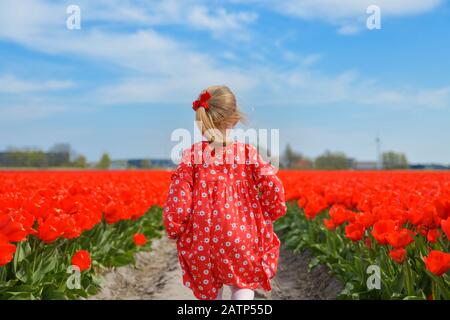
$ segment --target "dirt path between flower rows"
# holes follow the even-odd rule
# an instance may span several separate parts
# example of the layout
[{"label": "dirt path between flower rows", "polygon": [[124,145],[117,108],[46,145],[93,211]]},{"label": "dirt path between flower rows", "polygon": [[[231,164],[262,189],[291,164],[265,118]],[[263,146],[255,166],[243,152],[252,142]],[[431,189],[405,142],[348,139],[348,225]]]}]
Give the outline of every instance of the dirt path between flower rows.
[{"label": "dirt path between flower rows", "polygon": [[[135,266],[127,266],[112,269],[104,274],[104,280],[101,291],[89,299],[163,299],[186,300],[195,299],[190,290],[182,285],[181,278],[181,270],[179,266],[175,244],[171,241],[165,238],[154,240],[152,245],[153,251],[137,253]],[[334,299],[342,286],[329,274],[327,268],[323,266],[319,266],[309,273],[308,270],[309,254],[305,253],[296,255],[286,250],[282,249],[280,253],[279,270],[277,276],[272,281],[272,292],[256,291],[255,299]],[[226,300],[230,294],[226,287],[224,294]]]}]

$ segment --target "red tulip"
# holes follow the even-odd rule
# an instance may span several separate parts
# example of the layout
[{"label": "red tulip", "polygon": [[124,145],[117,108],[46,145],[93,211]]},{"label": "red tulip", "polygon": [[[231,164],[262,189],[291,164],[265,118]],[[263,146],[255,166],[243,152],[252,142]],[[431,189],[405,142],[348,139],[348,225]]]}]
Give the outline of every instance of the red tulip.
[{"label": "red tulip", "polygon": [[323,222],[325,226],[328,230],[334,230],[336,227],[332,220],[330,219],[323,219]]},{"label": "red tulip", "polygon": [[367,228],[371,227],[375,223],[377,219],[375,215],[371,213],[361,213],[357,215],[356,214],[355,221]]},{"label": "red tulip", "polygon": [[358,223],[349,223],[345,228],[345,233],[346,237],[355,242],[361,240],[364,234],[365,229],[364,226],[363,226]]},{"label": "red tulip", "polygon": [[142,246],[146,244],[147,242],[147,240],[144,234],[140,233],[136,233],[133,237],[133,238],[135,245],[140,246]]},{"label": "red tulip", "polygon": [[404,262],[406,258],[406,253],[407,255],[406,249],[402,248],[397,248],[399,249],[393,249],[389,251],[389,254],[393,261],[394,261],[399,264]]},{"label": "red tulip", "polygon": [[7,237],[0,233],[0,266],[2,266],[10,262],[13,258],[14,252],[15,254],[16,249],[15,245],[9,243]]},{"label": "red tulip", "polygon": [[304,208],[306,204],[306,198],[299,198],[297,201],[298,206],[302,208]]},{"label": "red tulip", "polygon": [[449,217],[445,220],[441,220],[441,227],[445,234],[446,234],[448,240],[449,238],[450,240],[450,217]]},{"label": "red tulip", "polygon": [[427,238],[428,242],[432,243],[436,243],[438,238],[439,238],[440,234],[439,230],[437,229],[433,229],[428,231]]},{"label": "red tulip", "polygon": [[419,225],[423,219],[423,216],[421,212],[416,208],[411,208],[408,213],[408,218],[411,223],[415,225]]},{"label": "red tulip", "polygon": [[72,257],[71,264],[79,267],[80,271],[88,270],[91,266],[91,259],[90,254],[88,251],[84,250],[78,250]]},{"label": "red tulip", "polygon": [[377,222],[376,222],[373,227],[372,234],[379,244],[384,245],[388,243],[387,237],[390,233],[394,231],[396,226],[394,221],[392,220],[381,220]]},{"label": "red tulip", "polygon": [[335,226],[338,226],[349,220],[353,219],[355,214],[341,205],[333,205],[329,211],[330,218],[331,218]]},{"label": "red tulip", "polygon": [[422,218],[421,224],[426,226],[431,229],[435,228],[440,225],[440,221],[441,219],[439,216],[435,206],[433,204],[429,203],[425,203],[422,208],[423,220]]},{"label": "red tulip", "polygon": [[304,208],[305,217],[309,219],[314,219],[317,215],[328,207],[328,205],[326,201],[323,197],[318,195],[314,193],[307,202]]},{"label": "red tulip", "polygon": [[47,219],[38,219],[38,237],[46,243],[50,243],[54,241],[58,238],[62,236],[66,227],[66,222],[60,217],[54,214],[47,216]]},{"label": "red tulip", "polygon": [[415,240],[412,236],[412,232],[410,230],[406,229],[400,229],[402,230],[388,232],[385,238],[389,244],[395,248],[403,248],[407,246],[409,244]]},{"label": "red tulip", "polygon": [[15,218],[11,215],[8,214],[4,215],[0,215],[0,232],[7,237],[10,242],[19,242],[25,240],[28,233],[23,225],[18,218]]},{"label": "red tulip", "polygon": [[438,276],[440,276],[447,272],[450,268],[450,255],[449,253],[445,253],[437,250],[432,250],[427,257],[424,257],[425,264],[427,270]]}]

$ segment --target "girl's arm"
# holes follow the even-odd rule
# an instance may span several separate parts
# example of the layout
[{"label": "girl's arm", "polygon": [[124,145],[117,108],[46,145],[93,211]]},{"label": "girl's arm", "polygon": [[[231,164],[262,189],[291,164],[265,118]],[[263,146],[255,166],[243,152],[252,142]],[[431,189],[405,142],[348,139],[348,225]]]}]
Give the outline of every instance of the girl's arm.
[{"label": "girl's arm", "polygon": [[283,184],[276,174],[277,170],[273,166],[262,159],[254,147],[250,147],[250,154],[251,160],[254,165],[253,175],[255,180],[256,185],[260,192],[260,202],[265,213],[268,214],[273,221],[278,219],[286,213],[286,207],[284,189]]},{"label": "girl's arm", "polygon": [[190,152],[184,152],[182,161],[181,162],[171,178],[171,184],[170,184],[168,197],[164,207],[163,218],[163,222],[169,239],[177,239],[185,230],[191,211],[193,184],[193,169]]}]

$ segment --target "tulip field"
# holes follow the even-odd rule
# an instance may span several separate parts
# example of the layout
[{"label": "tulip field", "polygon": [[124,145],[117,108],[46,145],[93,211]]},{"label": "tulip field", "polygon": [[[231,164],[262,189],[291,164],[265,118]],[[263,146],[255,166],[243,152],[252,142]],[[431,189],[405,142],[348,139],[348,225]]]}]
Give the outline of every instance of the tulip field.
[{"label": "tulip field", "polygon": [[[450,172],[375,171],[371,172],[333,171],[282,171],[278,174],[284,183],[288,205],[288,214],[276,223],[276,229],[286,246],[295,251],[307,249],[314,254],[309,267],[325,263],[345,287],[337,298],[348,299],[450,299],[450,280],[448,272],[450,265],[449,241],[450,233]],[[151,240],[162,235],[161,208],[165,200],[170,181],[171,171],[0,171],[0,299],[76,299],[94,294],[99,288],[101,271],[113,266],[119,266],[133,263],[136,251],[150,250]]]},{"label": "tulip field", "polygon": [[[347,299],[450,299],[450,280],[447,273],[450,267],[449,239],[450,235],[450,172],[430,172],[384,171],[374,172],[284,172],[280,173],[286,188],[286,199],[290,202],[287,216],[276,225],[287,245],[295,250],[308,249],[315,255],[310,264],[311,268],[320,263],[326,264],[345,286],[339,297]],[[378,276],[380,284],[375,288],[366,284],[371,276]],[[376,268],[380,271],[378,275],[371,272]]]},{"label": "tulip field", "polygon": [[[0,299],[60,299],[85,297],[96,292],[99,286],[98,271],[106,267],[126,265],[134,262],[134,253],[139,250],[149,250],[151,238],[160,236],[162,227],[161,207],[165,199],[165,193],[169,183],[170,172],[160,171],[136,172],[130,171],[104,172],[80,171],[13,171],[0,173]],[[80,271],[78,284],[75,271]],[[70,269],[73,264],[79,270]]]}]

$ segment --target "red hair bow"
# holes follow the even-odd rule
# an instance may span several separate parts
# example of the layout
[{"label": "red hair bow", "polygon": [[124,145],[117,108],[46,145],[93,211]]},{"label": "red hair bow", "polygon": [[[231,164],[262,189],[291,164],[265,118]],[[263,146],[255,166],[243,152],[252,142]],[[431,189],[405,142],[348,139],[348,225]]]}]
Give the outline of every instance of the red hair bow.
[{"label": "red hair bow", "polygon": [[208,91],[206,91],[200,95],[199,99],[194,101],[193,103],[193,107],[194,111],[198,111],[196,110],[201,107],[205,108],[206,111],[209,108],[208,101],[211,97],[211,96]]}]

